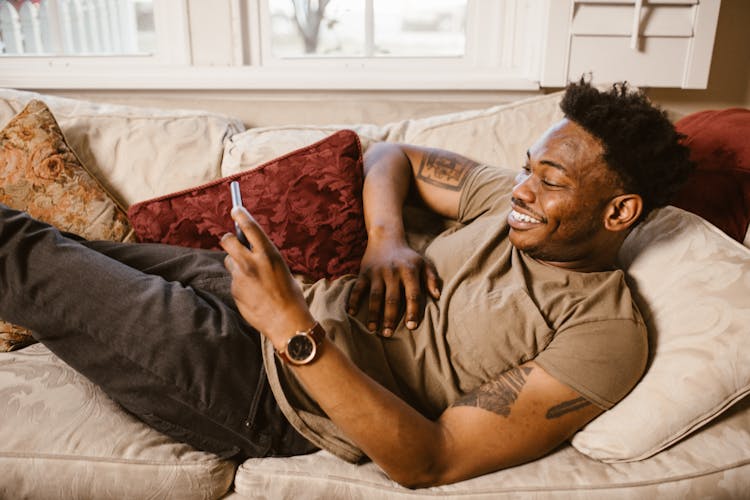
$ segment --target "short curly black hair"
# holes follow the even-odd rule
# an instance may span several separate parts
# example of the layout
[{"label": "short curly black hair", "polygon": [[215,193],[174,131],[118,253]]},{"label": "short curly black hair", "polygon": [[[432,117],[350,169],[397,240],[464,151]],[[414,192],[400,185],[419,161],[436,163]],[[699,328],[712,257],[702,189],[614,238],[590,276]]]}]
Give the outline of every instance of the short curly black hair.
[{"label": "short curly black hair", "polygon": [[583,78],[578,82],[572,82],[566,88],[560,107],[567,118],[578,124],[601,141],[604,149],[604,160],[618,175],[625,190],[640,195],[643,200],[643,211],[638,221],[642,221],[653,209],[667,205],[686,180],[694,167],[689,158],[689,149],[682,143],[683,135],[678,133],[664,111],[650,102],[643,92],[632,91],[625,82],[614,84],[608,91],[599,91]]}]

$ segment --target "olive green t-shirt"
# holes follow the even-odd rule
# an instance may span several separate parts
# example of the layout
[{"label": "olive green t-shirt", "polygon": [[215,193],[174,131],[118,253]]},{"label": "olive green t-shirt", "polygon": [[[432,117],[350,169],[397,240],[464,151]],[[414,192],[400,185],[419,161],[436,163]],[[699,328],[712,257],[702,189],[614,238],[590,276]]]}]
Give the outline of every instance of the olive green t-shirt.
[{"label": "olive green t-shirt", "polygon": [[[468,178],[460,199],[458,223],[433,238],[424,253],[435,265],[443,283],[440,300],[427,299],[424,317],[416,330],[408,331],[402,318],[391,339],[367,333],[367,307],[362,307],[355,317],[346,313],[347,298],[356,278],[352,275],[333,281],[322,280],[305,288],[305,295],[315,318],[322,324],[329,338],[364,372],[432,420],[440,415],[452,402],[509,369],[532,359],[551,375],[603,409],[609,409],[631,389],[643,374],[647,357],[647,336],[645,327],[620,270],[588,273],[572,271],[540,263],[514,248],[509,242],[507,218],[515,172],[485,166],[475,169]],[[298,383],[289,368],[275,358],[272,344],[266,341],[264,355],[270,385],[286,417],[305,436],[316,445],[352,462],[362,458],[362,452],[339,431]]]}]

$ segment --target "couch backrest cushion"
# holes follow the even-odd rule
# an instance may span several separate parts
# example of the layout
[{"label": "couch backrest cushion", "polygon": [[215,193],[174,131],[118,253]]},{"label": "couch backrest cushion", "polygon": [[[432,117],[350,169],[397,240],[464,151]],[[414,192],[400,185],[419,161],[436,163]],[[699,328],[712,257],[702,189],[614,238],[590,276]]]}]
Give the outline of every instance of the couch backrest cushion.
[{"label": "couch backrest cushion", "polygon": [[318,141],[342,129],[350,129],[356,131],[364,151],[373,142],[386,140],[387,134],[387,127],[381,127],[374,125],[340,125],[320,126],[298,125],[263,127],[254,128],[235,135],[226,143],[222,163],[222,176],[229,176],[252,169],[275,158]]},{"label": "couch backrest cushion", "polygon": [[225,139],[245,129],[240,121],[219,115],[198,111],[173,111],[117,105],[102,104],[8,89],[0,89],[0,126],[4,125],[32,99],[39,99],[45,102],[57,119],[68,141],[81,160],[115,197],[124,206],[143,200],[207,182],[220,176],[220,166]]},{"label": "couch backrest cushion", "polygon": [[548,128],[563,117],[559,104],[562,97],[562,91],[551,94],[522,100],[481,110],[454,113],[422,119],[411,120],[403,131],[403,136],[398,140],[411,144],[438,147],[459,153],[480,162],[503,167],[520,169],[525,160],[527,151]]},{"label": "couch backrest cushion", "polygon": [[485,109],[459,112],[418,119],[408,119],[380,126],[366,124],[341,126],[282,126],[255,128],[236,135],[226,144],[222,166],[222,175],[226,176],[250,169],[292,150],[321,139],[341,128],[349,128],[356,131],[365,151],[373,141],[401,142],[446,149],[456,152],[483,163],[508,167],[520,167],[524,160],[527,149],[554,123],[563,117],[558,105],[563,92],[551,94],[522,100]]}]

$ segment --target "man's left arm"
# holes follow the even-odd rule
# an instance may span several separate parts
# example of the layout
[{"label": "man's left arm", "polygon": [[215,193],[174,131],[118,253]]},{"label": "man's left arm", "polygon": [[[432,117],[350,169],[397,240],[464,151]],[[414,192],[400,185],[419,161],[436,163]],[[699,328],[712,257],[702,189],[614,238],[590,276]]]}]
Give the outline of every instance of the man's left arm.
[{"label": "man's left arm", "polygon": [[[580,394],[558,381],[532,361],[507,372],[455,403],[435,421],[430,420],[370,378],[355,365],[331,342],[323,340],[319,357],[312,363],[292,368],[300,381],[332,421],[396,482],[408,487],[423,487],[459,481],[537,458],[552,450],[599,413],[599,409],[587,403]],[[309,329],[314,322],[299,287],[292,278],[281,256],[257,224],[244,209],[235,209],[233,215],[254,248],[248,250],[230,233],[221,241],[228,254],[225,264],[232,275],[232,293],[242,316],[277,347],[281,349],[294,332]]]},{"label": "man's left arm", "polygon": [[488,382],[452,405],[435,421],[431,421],[367,377],[333,348],[313,364],[296,369],[299,378],[333,422],[397,483],[410,488],[427,487],[453,483],[537,459],[553,450],[601,412],[578,393],[555,379],[532,361],[503,373],[498,379]]}]

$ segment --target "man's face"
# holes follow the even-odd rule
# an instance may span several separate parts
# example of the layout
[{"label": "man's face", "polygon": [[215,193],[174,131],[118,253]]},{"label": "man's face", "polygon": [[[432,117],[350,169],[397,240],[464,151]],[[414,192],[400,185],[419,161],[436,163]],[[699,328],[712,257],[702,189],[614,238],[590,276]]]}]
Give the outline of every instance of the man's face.
[{"label": "man's face", "polygon": [[512,195],[512,209],[508,217],[510,228],[510,241],[514,246],[539,260],[575,267],[579,263],[585,264],[596,260],[597,253],[608,240],[604,223],[604,210],[610,200],[619,193],[617,177],[603,161],[603,148],[599,140],[570,119],[564,119],[552,127],[529,149],[527,162],[516,180]]}]

